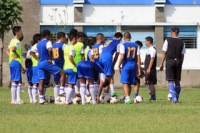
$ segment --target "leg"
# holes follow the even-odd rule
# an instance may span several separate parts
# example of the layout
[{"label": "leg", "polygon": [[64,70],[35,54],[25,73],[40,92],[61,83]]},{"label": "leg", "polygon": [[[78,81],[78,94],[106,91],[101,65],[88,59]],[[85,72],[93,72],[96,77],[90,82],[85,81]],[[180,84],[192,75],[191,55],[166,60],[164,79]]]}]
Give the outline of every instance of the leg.
[{"label": "leg", "polygon": [[33,85],[29,83],[28,89],[28,93],[30,101],[31,104],[33,102],[33,98],[32,91]]},{"label": "leg", "polygon": [[150,84],[147,86],[151,86],[150,87],[151,96],[150,101],[152,101],[156,100],[156,92],[154,84]]},{"label": "leg", "polygon": [[123,86],[125,97],[125,104],[131,104],[132,102],[130,99],[130,95],[129,95],[131,87],[131,85],[127,84],[123,84]]},{"label": "leg", "polygon": [[174,81],[168,81],[168,88],[172,96],[172,103],[176,103],[177,101],[177,99],[175,90]]},{"label": "leg", "polygon": [[82,77],[83,78],[79,78],[80,82],[80,92],[82,101],[82,105],[84,105],[86,102],[85,98],[86,90],[86,79]]},{"label": "leg", "polygon": [[11,89],[11,93],[12,99],[11,104],[16,104],[17,101],[16,100],[17,86],[17,82],[12,82]]},{"label": "leg", "polygon": [[43,95],[44,90],[44,86],[45,80],[44,79],[40,79],[39,88],[40,100],[40,104],[44,104],[44,93]]},{"label": "leg", "polygon": [[113,97],[117,95],[116,94],[114,87],[114,77],[112,76],[110,83],[111,96]]},{"label": "leg", "polygon": [[180,81],[176,81],[178,82],[175,82],[175,93],[176,91],[177,101],[179,99],[180,91],[181,93],[181,88]]},{"label": "leg", "polygon": [[59,73],[60,77],[60,92],[58,93],[63,94],[64,93],[64,89],[65,81],[65,72],[62,70],[61,69]]},{"label": "leg", "polygon": [[32,89],[33,103],[37,103],[38,89],[38,84],[34,84]]},{"label": "leg", "polygon": [[88,79],[89,85],[90,93],[92,97],[93,104],[96,104],[96,98],[95,94],[94,81],[93,79]]},{"label": "leg", "polygon": [[140,84],[137,80],[134,87],[134,97],[133,95],[134,99],[138,96]]}]

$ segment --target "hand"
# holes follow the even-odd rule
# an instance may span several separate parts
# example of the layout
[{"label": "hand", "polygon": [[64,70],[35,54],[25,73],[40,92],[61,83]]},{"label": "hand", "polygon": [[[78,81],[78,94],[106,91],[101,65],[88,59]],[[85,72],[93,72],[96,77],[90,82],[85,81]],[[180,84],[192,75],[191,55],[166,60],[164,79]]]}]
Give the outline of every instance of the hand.
[{"label": "hand", "polygon": [[149,75],[151,70],[149,69],[147,69],[146,74]]},{"label": "hand", "polygon": [[121,68],[122,67],[118,66],[119,72],[121,75]]},{"label": "hand", "polygon": [[26,71],[22,66],[21,71],[23,75],[24,73],[25,75]]},{"label": "hand", "polygon": [[13,58],[13,60],[14,60],[20,57],[19,56],[16,52]]},{"label": "hand", "polygon": [[141,72],[138,68],[137,75],[138,76],[142,75],[141,74]]},{"label": "hand", "polygon": [[163,71],[163,65],[161,63],[160,67],[160,71]]},{"label": "hand", "polygon": [[98,95],[97,99],[97,103],[101,103],[100,98]]}]

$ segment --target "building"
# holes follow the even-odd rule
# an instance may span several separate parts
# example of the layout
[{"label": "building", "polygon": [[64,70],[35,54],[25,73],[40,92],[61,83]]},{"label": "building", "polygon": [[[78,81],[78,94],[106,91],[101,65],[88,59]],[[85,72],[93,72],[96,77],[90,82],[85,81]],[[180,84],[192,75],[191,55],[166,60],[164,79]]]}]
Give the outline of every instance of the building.
[{"label": "building", "polygon": [[[198,45],[200,41],[200,28],[199,24],[200,20],[200,0],[41,0],[36,2],[35,0],[21,0],[22,3],[32,1],[33,6],[29,6],[24,13],[22,17],[28,20],[29,24],[24,23],[24,27],[30,30],[33,35],[36,32],[28,25],[34,26],[39,25],[40,31],[48,29],[55,33],[61,30],[68,32],[71,28],[75,28],[86,33],[89,36],[94,36],[99,32],[103,33],[107,37],[112,37],[115,32],[119,31],[123,32],[127,31],[131,32],[132,37],[132,41],[141,40],[143,43],[146,36],[152,36],[158,53],[158,68],[160,63],[160,59],[162,54],[162,46],[165,38],[170,37],[170,31],[173,26],[176,26],[180,28],[180,37],[185,43],[187,52],[183,66],[182,83],[183,86],[188,86],[193,87],[200,86],[200,82],[197,80],[192,81],[200,76],[199,71],[200,67],[199,56],[200,49]],[[158,84],[164,86],[166,85],[165,80],[165,72],[158,72]],[[144,60],[145,52],[148,49],[144,46],[141,51],[143,60]],[[32,10],[35,10],[35,15],[33,19],[38,21],[32,21],[30,14]],[[119,76],[115,76],[116,80],[116,85],[120,87]],[[38,9],[40,14],[40,18],[35,18],[38,17]],[[28,34],[28,30],[23,32],[26,32],[24,33]],[[35,29],[39,30],[38,27]],[[116,74],[118,74],[117,70]]]}]

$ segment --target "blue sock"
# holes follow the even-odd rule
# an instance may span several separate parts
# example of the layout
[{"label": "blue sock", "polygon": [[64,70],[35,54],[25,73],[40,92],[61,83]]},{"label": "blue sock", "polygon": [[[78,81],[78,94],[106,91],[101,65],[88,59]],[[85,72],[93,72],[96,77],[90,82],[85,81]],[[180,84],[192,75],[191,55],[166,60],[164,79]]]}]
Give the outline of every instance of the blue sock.
[{"label": "blue sock", "polygon": [[180,82],[176,83],[175,84],[175,90],[177,97],[177,101],[179,99],[179,95],[181,90]]},{"label": "blue sock", "polygon": [[172,101],[177,101],[175,89],[174,82],[169,81],[168,84],[168,88],[172,96]]},{"label": "blue sock", "polygon": [[138,95],[138,93],[134,93],[134,97],[135,99]]},{"label": "blue sock", "polygon": [[148,84],[147,89],[148,87],[148,91],[150,91],[150,86]]},{"label": "blue sock", "polygon": [[156,94],[152,94],[151,97],[152,100],[156,100]]}]

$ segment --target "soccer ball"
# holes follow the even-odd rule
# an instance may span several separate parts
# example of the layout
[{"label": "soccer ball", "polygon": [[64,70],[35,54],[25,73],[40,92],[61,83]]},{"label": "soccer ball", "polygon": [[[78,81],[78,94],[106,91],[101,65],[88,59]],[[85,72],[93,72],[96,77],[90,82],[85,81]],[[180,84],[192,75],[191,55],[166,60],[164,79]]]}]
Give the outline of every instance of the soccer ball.
[{"label": "soccer ball", "polygon": [[170,92],[167,96],[167,98],[170,102],[172,100],[172,96]]},{"label": "soccer ball", "polygon": [[122,104],[123,103],[125,102],[125,97],[126,96],[122,95],[119,100]]},{"label": "soccer ball", "polygon": [[79,97],[77,97],[73,99],[72,102],[74,104],[81,104],[81,98]]},{"label": "soccer ball", "polygon": [[117,97],[116,96],[114,97],[110,97],[110,103],[117,103],[119,101]]},{"label": "soccer ball", "polygon": [[137,96],[135,99],[137,103],[139,103],[143,102],[143,97],[141,96]]},{"label": "soccer ball", "polygon": [[86,103],[88,104],[92,103],[92,97],[90,96],[85,95]]},{"label": "soccer ball", "polygon": [[56,104],[65,104],[65,97],[58,96],[57,98],[56,96],[55,103]]},{"label": "soccer ball", "polygon": [[108,96],[102,96],[104,95],[100,96],[100,99],[101,103],[110,103],[110,97]]}]

